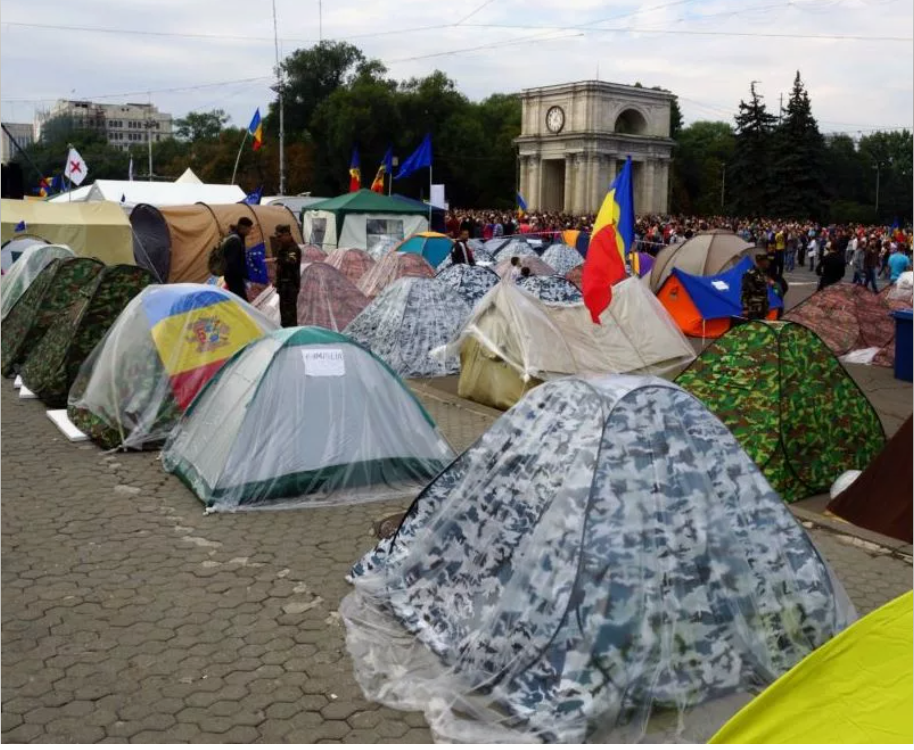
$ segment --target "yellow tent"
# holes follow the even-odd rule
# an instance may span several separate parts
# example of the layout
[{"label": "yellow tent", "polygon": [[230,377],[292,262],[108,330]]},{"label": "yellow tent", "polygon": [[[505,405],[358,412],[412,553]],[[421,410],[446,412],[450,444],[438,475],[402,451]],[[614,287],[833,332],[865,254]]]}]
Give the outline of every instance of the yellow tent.
[{"label": "yellow tent", "polygon": [[912,726],[913,673],[912,624],[912,593],[909,592],[866,616],[807,657],[741,710],[711,739],[712,743],[749,744],[798,743],[841,744],[911,743],[914,738]]},{"label": "yellow tent", "polygon": [[[128,217],[118,204],[110,202],[89,202],[57,203],[3,199],[0,203],[0,238],[4,242],[24,232],[40,237],[50,243],[68,245],[78,256],[95,257],[109,265],[134,262],[132,231]],[[24,222],[26,228],[17,232],[15,228]]]}]

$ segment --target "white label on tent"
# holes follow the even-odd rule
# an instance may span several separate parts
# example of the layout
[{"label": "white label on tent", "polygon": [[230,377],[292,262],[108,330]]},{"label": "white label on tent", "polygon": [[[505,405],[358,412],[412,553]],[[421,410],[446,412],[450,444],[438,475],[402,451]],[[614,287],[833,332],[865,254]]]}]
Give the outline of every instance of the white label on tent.
[{"label": "white label on tent", "polygon": [[725,282],[718,280],[716,280],[711,282],[713,286],[717,289],[721,291],[726,291],[730,289],[729,285]]},{"label": "white label on tent", "polygon": [[343,351],[339,349],[303,349],[302,354],[305,366],[305,374],[316,377],[339,377],[345,375],[345,361]]}]

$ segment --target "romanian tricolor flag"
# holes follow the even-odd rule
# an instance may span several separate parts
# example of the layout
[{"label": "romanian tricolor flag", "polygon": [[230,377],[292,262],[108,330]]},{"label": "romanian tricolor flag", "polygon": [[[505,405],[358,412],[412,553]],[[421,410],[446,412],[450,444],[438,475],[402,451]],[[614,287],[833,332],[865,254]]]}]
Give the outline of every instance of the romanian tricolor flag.
[{"label": "romanian tricolor flag", "polygon": [[211,378],[226,360],[249,342],[260,337],[264,332],[229,292],[210,288],[195,289],[189,292],[185,285],[169,285],[146,297],[143,304],[157,352],[169,377],[176,402],[182,411],[186,409],[202,386]]},{"label": "romanian tricolor flag", "polygon": [[582,289],[584,301],[590,312],[594,323],[599,324],[601,315],[611,302],[613,285],[627,276],[625,261],[626,255],[633,245],[635,224],[632,179],[632,157],[628,157],[623,168],[611,185],[595,222],[582,272]]},{"label": "romanian tricolor flag", "polygon": [[257,108],[249,126],[248,131],[253,140],[253,150],[256,151],[260,149],[263,141],[262,120],[259,108]]},{"label": "romanian tricolor flag", "polygon": [[39,182],[38,193],[40,197],[46,197],[50,195],[51,191],[51,187],[50,182],[48,178],[42,177]]},{"label": "romanian tricolor flag", "polygon": [[355,192],[361,189],[361,180],[360,161],[357,148],[353,148],[351,162],[349,170],[350,182],[349,192]]},{"label": "romanian tricolor flag", "polygon": [[392,174],[392,162],[393,158],[392,151],[392,146],[389,146],[382,160],[370,189],[374,192],[383,194],[384,190],[384,183],[386,175]]}]

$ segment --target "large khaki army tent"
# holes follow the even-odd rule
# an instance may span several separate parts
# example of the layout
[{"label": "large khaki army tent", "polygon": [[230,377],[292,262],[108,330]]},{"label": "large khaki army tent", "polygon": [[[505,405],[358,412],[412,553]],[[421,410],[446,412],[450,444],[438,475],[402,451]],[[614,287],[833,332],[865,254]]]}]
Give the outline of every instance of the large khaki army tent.
[{"label": "large khaki army tent", "polygon": [[209,252],[229,233],[229,227],[246,215],[255,224],[247,239],[247,248],[251,249],[262,243],[267,245],[278,224],[290,224],[296,242],[302,243],[300,228],[292,212],[283,206],[265,206],[241,204],[198,204],[158,208],[149,204],[139,204],[131,211],[129,220],[133,230],[133,254],[136,264],[152,272],[160,282],[176,283],[187,282],[204,283],[210,275],[208,267]]},{"label": "large khaki army tent", "polygon": [[[6,241],[23,232],[39,236],[51,244],[66,245],[78,256],[94,257],[109,265],[133,263],[133,241],[130,223],[123,210],[117,204],[106,202],[52,203],[41,201],[26,201],[3,199],[0,203],[0,240]],[[24,229],[17,232],[17,227],[24,224]]]}]

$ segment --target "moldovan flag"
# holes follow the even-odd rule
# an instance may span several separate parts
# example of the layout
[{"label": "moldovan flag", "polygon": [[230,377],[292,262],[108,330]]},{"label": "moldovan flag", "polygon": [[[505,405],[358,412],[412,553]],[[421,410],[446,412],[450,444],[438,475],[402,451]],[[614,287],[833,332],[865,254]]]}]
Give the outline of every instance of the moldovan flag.
[{"label": "moldovan flag", "polygon": [[389,174],[392,175],[392,146],[389,146],[382,160],[370,189],[374,192],[383,194],[384,190],[384,184],[385,176]]},{"label": "moldovan flag", "polygon": [[594,323],[599,324],[602,312],[609,306],[612,296],[612,285],[626,277],[625,255],[632,247],[634,239],[634,209],[631,171],[633,167],[629,156],[622,170],[611,185],[595,222],[582,272],[582,290],[585,304],[588,308]]},{"label": "moldovan flag", "polygon": [[361,189],[361,182],[360,161],[358,151],[355,147],[353,149],[349,171],[350,181],[349,192],[356,192]]},{"label": "moldovan flag", "polygon": [[262,136],[263,135],[261,114],[258,107],[255,112],[249,125],[248,131],[252,138],[252,142],[253,150],[256,151],[260,149],[263,141]]},{"label": "moldovan flag", "polygon": [[67,162],[64,174],[72,183],[78,186],[85,180],[88,172],[88,167],[86,163],[75,148],[70,148],[67,158]]},{"label": "moldovan flag", "polygon": [[144,309],[158,354],[170,379],[172,389],[179,408],[184,411],[200,389],[216,372],[226,360],[248,343],[263,335],[263,331],[239,304],[230,299],[230,293],[207,289],[190,295],[184,290],[169,294],[151,295],[144,300]]}]

